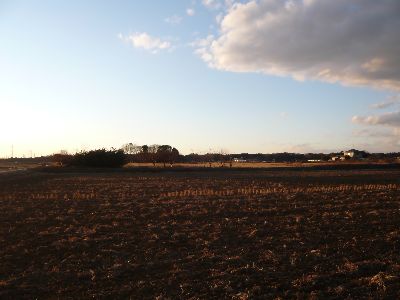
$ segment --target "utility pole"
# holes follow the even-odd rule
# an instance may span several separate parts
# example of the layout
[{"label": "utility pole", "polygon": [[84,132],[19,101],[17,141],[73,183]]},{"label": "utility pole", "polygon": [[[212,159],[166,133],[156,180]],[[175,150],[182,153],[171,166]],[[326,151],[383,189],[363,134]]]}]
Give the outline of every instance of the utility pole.
[{"label": "utility pole", "polygon": [[14,156],[14,147],[12,144],[11,151],[11,158],[15,157]]}]

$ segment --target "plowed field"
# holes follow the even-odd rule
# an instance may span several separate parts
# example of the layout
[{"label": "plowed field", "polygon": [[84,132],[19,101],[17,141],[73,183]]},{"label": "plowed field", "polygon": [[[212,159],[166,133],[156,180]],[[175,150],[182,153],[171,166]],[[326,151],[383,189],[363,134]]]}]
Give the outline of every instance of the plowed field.
[{"label": "plowed field", "polygon": [[213,172],[204,171],[180,172],[167,171],[147,172],[47,173],[29,171],[0,177],[0,299],[87,298],[178,299],[320,299],[367,298],[400,299],[400,172],[395,170],[333,171],[246,171],[222,170]]}]

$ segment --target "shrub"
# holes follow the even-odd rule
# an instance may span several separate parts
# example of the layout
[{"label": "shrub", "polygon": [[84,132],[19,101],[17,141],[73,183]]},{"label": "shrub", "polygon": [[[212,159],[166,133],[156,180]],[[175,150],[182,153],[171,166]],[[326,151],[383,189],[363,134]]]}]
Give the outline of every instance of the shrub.
[{"label": "shrub", "polygon": [[62,166],[63,165],[69,165],[73,159],[74,157],[75,156],[65,153],[55,153],[57,154],[53,154],[52,159],[55,163]]},{"label": "shrub", "polygon": [[126,156],[122,150],[117,150],[113,149],[109,150],[103,149],[97,149],[99,150],[83,151],[75,154],[68,165],[78,166],[97,167],[122,167],[126,162]]}]

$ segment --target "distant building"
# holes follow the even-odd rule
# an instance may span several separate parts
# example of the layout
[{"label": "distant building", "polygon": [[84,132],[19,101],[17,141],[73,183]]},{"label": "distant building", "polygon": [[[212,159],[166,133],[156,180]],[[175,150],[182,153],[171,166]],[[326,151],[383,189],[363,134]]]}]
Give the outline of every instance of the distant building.
[{"label": "distant building", "polygon": [[343,154],[343,156],[347,156],[351,158],[353,158],[357,155],[356,154],[354,150],[347,150],[349,151],[344,151]]},{"label": "distant building", "polygon": [[352,150],[345,151],[343,152],[343,156],[346,156],[350,158],[356,159],[360,159],[364,158],[368,156],[368,154],[367,152],[354,149],[350,149]]},{"label": "distant building", "polygon": [[364,151],[360,151],[355,149],[349,149],[351,150],[343,151],[342,151],[340,156],[335,156],[331,157],[331,160],[334,161],[339,161],[339,160],[343,161],[347,159],[363,159],[367,157],[368,155],[368,153]]},{"label": "distant building", "polygon": [[246,162],[246,160],[242,158],[233,158],[233,162]]}]

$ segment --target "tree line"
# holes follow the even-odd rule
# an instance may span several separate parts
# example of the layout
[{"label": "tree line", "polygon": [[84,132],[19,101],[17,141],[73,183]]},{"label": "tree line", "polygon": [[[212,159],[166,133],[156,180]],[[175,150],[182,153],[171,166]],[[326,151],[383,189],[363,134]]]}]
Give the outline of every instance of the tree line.
[{"label": "tree line", "polygon": [[[132,143],[128,143],[117,149],[113,148],[109,150],[104,149],[100,149],[88,151],[82,151],[75,154],[68,154],[65,150],[53,155],[53,160],[62,165],[100,167],[120,167],[128,163],[151,163],[155,166],[160,163],[165,167],[172,166],[176,163],[201,163],[205,166],[211,167],[213,163],[217,163],[222,167],[228,166],[232,167],[233,161],[256,162],[270,162],[285,163],[315,161],[328,161],[334,156],[340,155],[342,153],[308,153],[304,154],[287,152],[267,154],[260,153],[254,154],[245,153],[235,154],[229,154],[223,151],[211,153],[201,154],[193,153],[185,155],[180,154],[178,149],[169,145],[136,145]],[[359,151],[362,155],[363,159],[371,161],[394,161],[400,157],[400,153],[370,153],[363,151]]]}]

